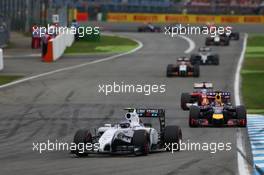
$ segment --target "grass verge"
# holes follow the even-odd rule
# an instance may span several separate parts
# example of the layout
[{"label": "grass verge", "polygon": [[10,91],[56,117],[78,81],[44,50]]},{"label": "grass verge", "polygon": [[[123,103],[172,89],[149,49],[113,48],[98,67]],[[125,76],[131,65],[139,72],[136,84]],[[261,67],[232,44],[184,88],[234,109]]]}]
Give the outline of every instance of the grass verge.
[{"label": "grass verge", "polygon": [[241,74],[242,74],[242,87],[243,99],[248,109],[248,112],[254,114],[264,114],[264,89],[263,91],[264,83],[264,35],[249,35],[246,53],[245,58],[245,60]]},{"label": "grass verge", "polygon": [[65,53],[66,55],[83,54],[102,54],[100,53],[107,54],[112,54],[126,52],[131,50],[137,47],[138,45],[136,42],[130,39],[125,38],[116,36],[110,36],[102,35],[100,41],[95,42],[89,41],[80,41],[76,42],[71,46],[73,47],[67,48],[67,49]]},{"label": "grass verge", "polygon": [[8,75],[0,75],[0,85],[6,84],[16,80],[22,78],[22,76],[18,76]]}]

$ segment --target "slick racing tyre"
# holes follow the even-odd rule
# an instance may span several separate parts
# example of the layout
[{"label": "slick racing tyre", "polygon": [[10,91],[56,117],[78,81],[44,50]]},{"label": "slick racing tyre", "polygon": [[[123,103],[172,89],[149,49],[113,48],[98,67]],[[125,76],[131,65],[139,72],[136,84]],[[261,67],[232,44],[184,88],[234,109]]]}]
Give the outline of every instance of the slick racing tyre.
[{"label": "slick racing tyre", "polygon": [[148,155],[149,151],[149,142],[148,133],[144,130],[135,130],[133,136],[133,138],[134,152],[136,156],[143,155],[145,156]]},{"label": "slick racing tyre", "polygon": [[167,67],[166,77],[167,76],[168,77],[172,77],[173,67],[172,63],[171,65],[170,63]]},{"label": "slick racing tyre", "polygon": [[77,148],[73,153],[77,155],[79,157],[84,157],[88,155],[89,154],[85,153],[85,149],[84,149],[86,144],[88,143],[92,143],[92,134],[88,131],[90,130],[78,130],[75,135],[74,138],[74,143],[76,144]]},{"label": "slick racing tyre", "polygon": [[237,118],[239,121],[241,127],[246,127],[247,125],[247,114],[245,106],[237,106],[236,108]]},{"label": "slick racing tyre", "polygon": [[232,34],[235,35],[233,37],[235,41],[236,39],[236,41],[240,39],[240,35],[241,34],[237,33]]},{"label": "slick racing tyre", "polygon": [[208,38],[206,38],[205,44],[206,46],[210,46],[211,44],[211,40]]},{"label": "slick racing tyre", "polygon": [[198,120],[199,119],[200,111],[199,107],[195,106],[191,106],[190,109],[189,122],[189,126],[192,127],[197,127],[197,126],[194,122]]},{"label": "slick racing tyre", "polygon": [[189,107],[187,107],[187,103],[190,103],[191,101],[191,95],[188,93],[182,93],[181,96],[181,107],[184,111],[189,110]]},{"label": "slick racing tyre", "polygon": [[[166,126],[164,132],[164,144],[169,145],[170,147],[170,149],[167,149],[166,147],[166,151],[171,151],[172,148],[171,147],[173,143],[174,145],[175,151],[180,151],[180,143],[182,139],[182,133],[181,128],[177,126],[172,125],[170,126]],[[177,147],[175,147],[176,144]]]},{"label": "slick racing tyre", "polygon": [[199,64],[200,64],[200,60],[199,55],[192,54],[190,60],[190,61],[192,65]]},{"label": "slick racing tyre", "polygon": [[216,54],[213,58],[213,64],[215,65],[219,65],[219,56],[217,55]]},{"label": "slick racing tyre", "polygon": [[226,39],[222,42],[224,42],[224,46],[229,46],[230,40],[228,39]]},{"label": "slick racing tyre", "polygon": [[197,65],[194,65],[194,69],[193,76],[195,77],[199,77],[200,75],[200,69],[199,65],[195,64]]}]

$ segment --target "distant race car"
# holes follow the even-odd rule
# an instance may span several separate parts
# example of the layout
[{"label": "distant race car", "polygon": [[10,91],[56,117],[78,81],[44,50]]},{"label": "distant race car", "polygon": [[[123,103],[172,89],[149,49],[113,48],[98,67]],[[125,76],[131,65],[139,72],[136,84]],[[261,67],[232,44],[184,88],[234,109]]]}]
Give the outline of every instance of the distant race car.
[{"label": "distant race car", "polygon": [[209,65],[219,65],[219,55],[217,54],[215,54],[211,52],[211,48],[207,47],[202,47],[198,49],[199,53],[197,54],[192,54],[190,60],[191,64]]},{"label": "distant race car", "polygon": [[210,100],[207,95],[207,93],[212,92],[213,92],[213,84],[208,82],[203,82],[201,83],[194,83],[194,88],[195,90],[191,93],[182,93],[181,96],[181,108],[184,110],[190,110],[188,109],[192,106],[200,106],[209,104],[210,103],[209,99]]},{"label": "distant race car", "polygon": [[[160,151],[171,151],[166,149],[168,145],[172,143],[179,144],[182,138],[182,132],[180,127],[175,125],[165,126],[165,109],[137,109],[129,108],[124,110],[128,111],[127,112],[124,117],[124,121],[114,125],[106,124],[102,127],[98,128],[95,135],[92,134],[89,129],[81,130],[77,131],[74,137],[74,143],[77,145],[83,145],[88,143],[93,144],[98,144],[98,148],[90,150],[85,149],[85,151],[77,150],[71,152],[80,157],[86,156],[89,154],[113,154],[117,153],[118,154],[122,153],[127,154],[131,153],[137,155],[146,155],[151,152]],[[142,118],[159,119],[160,127],[159,131],[152,127],[151,124],[142,122]],[[175,151],[179,151],[178,147]],[[165,149],[165,144],[167,145]]]},{"label": "distant race car", "polygon": [[198,64],[192,65],[189,58],[183,57],[184,58],[179,58],[177,59],[177,63],[173,65],[174,64],[169,64],[167,67],[167,77],[173,77],[171,76],[181,77],[199,77],[200,75],[200,69]]},{"label": "distant race car", "polygon": [[148,24],[144,26],[139,26],[138,28],[138,32],[151,32],[156,33],[154,32],[160,33],[162,31],[160,27],[156,26],[155,26],[152,24]]},{"label": "distant race car", "polygon": [[207,37],[206,40],[205,45],[208,46],[212,45],[219,46],[228,46],[230,42],[230,40],[229,36],[225,35],[227,34],[221,34],[223,35],[218,35],[214,37]]},{"label": "distant race car", "polygon": [[221,127],[219,126],[228,127],[246,127],[247,125],[247,115],[246,108],[243,106],[238,106],[234,107],[229,103],[224,103],[222,102],[222,98],[230,98],[230,93],[226,92],[212,92],[208,94],[209,98],[214,98],[214,102],[208,105],[204,106],[190,106],[189,125],[191,127],[207,127],[212,126]]},{"label": "distant race car", "polygon": [[[231,26],[229,26],[225,28],[225,32],[227,36],[228,36],[230,40],[238,40],[240,39],[240,35],[239,32],[235,32]],[[210,23],[205,26],[209,29],[207,30],[214,32],[212,31],[218,30],[219,26],[217,26],[213,23]],[[226,31],[229,30],[232,32],[230,34]]]},{"label": "distant race car", "polygon": [[228,35],[227,33],[227,37],[228,36],[230,40],[239,40],[240,39],[240,35],[239,32],[236,32],[232,31],[231,34]]}]

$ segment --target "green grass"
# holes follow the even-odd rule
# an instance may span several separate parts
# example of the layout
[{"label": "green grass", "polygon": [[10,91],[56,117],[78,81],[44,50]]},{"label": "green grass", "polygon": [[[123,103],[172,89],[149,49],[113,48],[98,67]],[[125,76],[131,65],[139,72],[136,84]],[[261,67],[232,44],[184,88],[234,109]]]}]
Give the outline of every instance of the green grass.
[{"label": "green grass", "polygon": [[264,109],[249,109],[246,111],[250,114],[264,114]]},{"label": "green grass", "polygon": [[243,80],[242,86],[243,96],[243,101],[244,99],[247,107],[247,108],[252,109],[264,109],[264,99],[263,101],[264,94],[263,85],[264,87],[264,82],[259,80],[264,80],[264,73],[245,73],[247,74],[242,74]]},{"label": "green grass", "polygon": [[68,48],[65,53],[66,55],[77,54],[99,54],[103,53],[107,54],[112,53],[120,53],[129,51],[137,47],[138,45],[135,41],[125,38],[114,36],[108,36],[102,35],[100,41],[90,42],[92,41],[78,41],[74,43],[72,47]]},{"label": "green grass", "polygon": [[8,75],[0,75],[0,85],[6,84],[16,80],[22,78],[22,76],[18,76]]},{"label": "green grass", "polygon": [[264,114],[264,88],[263,90],[264,84],[264,35],[250,35],[248,41],[247,49],[246,51],[245,60],[241,74],[242,74],[242,87],[243,99],[248,109],[249,114],[250,113],[259,114]]},{"label": "green grass", "polygon": [[247,55],[245,60],[243,69],[248,70],[260,70],[264,71],[264,59],[262,58],[257,58],[247,57]]},{"label": "green grass", "polygon": [[264,41],[263,38],[264,40],[264,35],[260,35],[254,34],[255,35],[250,35],[250,37],[248,39],[248,45],[249,47],[256,46],[263,46],[264,45]]}]

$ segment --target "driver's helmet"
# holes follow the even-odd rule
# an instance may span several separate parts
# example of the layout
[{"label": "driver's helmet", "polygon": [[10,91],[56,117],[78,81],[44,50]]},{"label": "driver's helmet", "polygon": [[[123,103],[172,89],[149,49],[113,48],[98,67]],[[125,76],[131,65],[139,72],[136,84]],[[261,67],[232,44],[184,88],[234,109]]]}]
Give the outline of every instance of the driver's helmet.
[{"label": "driver's helmet", "polygon": [[187,57],[184,57],[183,59],[184,61],[189,62],[191,60]]},{"label": "driver's helmet", "polygon": [[179,58],[177,58],[177,62],[181,62],[185,60],[181,57]]},{"label": "driver's helmet", "polygon": [[211,48],[207,47],[200,47],[199,50],[199,52],[210,52],[211,50]]},{"label": "driver's helmet", "polygon": [[207,89],[203,89],[202,88],[201,93],[206,95],[207,93]]},{"label": "driver's helmet", "polygon": [[119,126],[122,128],[129,128],[130,126],[130,122],[128,121],[123,121],[119,123]]},{"label": "driver's helmet", "polygon": [[206,106],[210,103],[209,102],[208,98],[203,98],[201,104],[202,106]]},{"label": "driver's helmet", "polygon": [[220,94],[216,94],[215,99],[215,106],[222,106],[223,105],[222,100],[222,98]]}]

